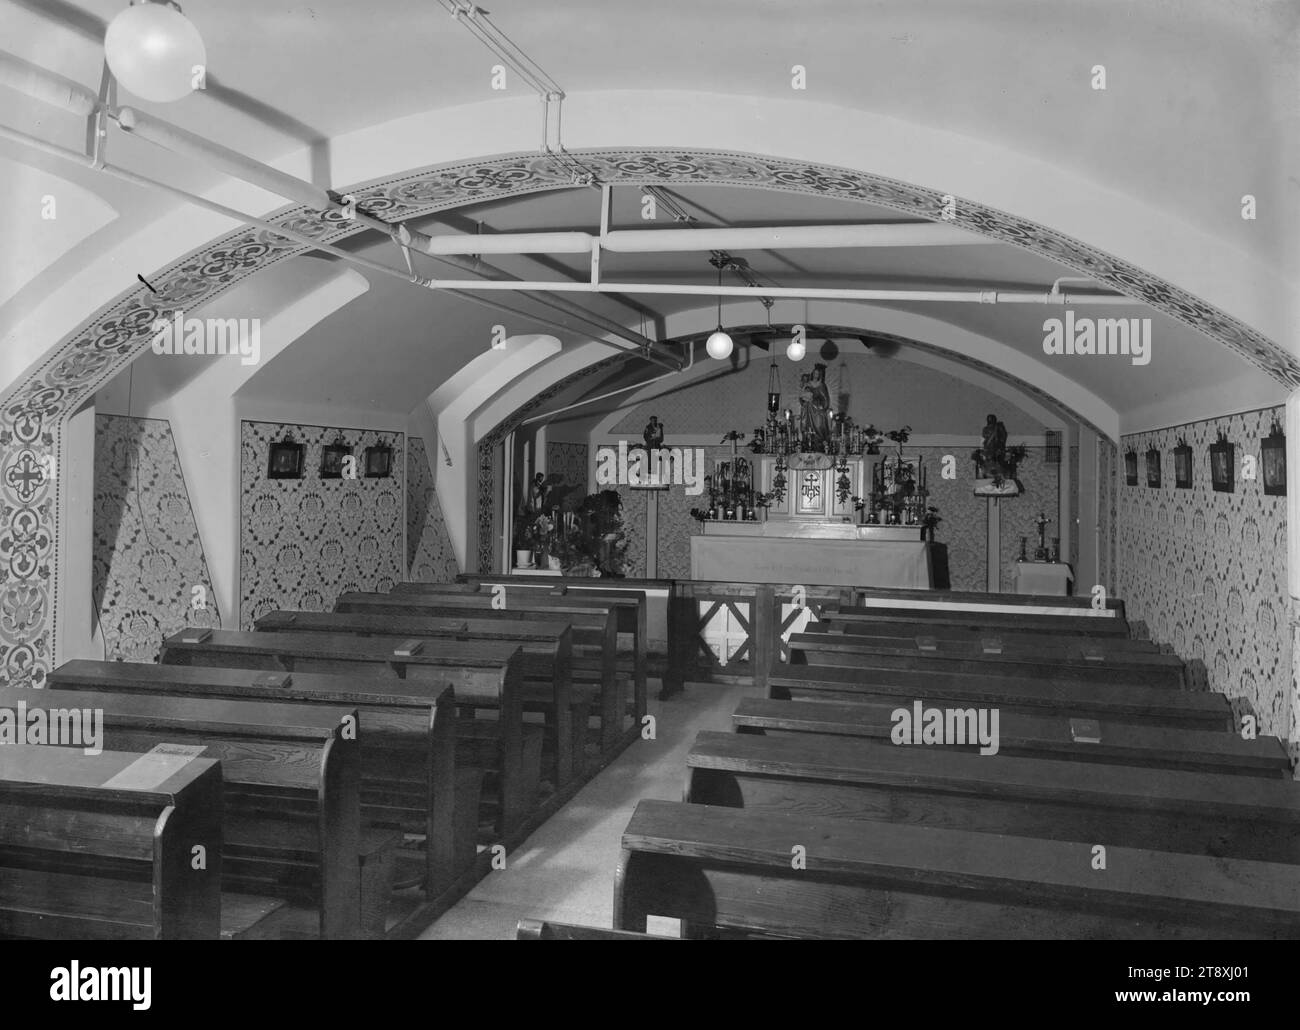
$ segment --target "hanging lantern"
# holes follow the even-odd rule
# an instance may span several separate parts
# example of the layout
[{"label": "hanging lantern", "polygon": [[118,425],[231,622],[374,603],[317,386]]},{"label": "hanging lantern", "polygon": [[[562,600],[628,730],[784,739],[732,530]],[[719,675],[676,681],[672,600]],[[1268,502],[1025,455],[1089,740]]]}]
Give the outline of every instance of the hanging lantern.
[{"label": "hanging lantern", "polygon": [[767,410],[770,416],[776,416],[780,410],[780,398],[779,375],[778,367],[775,356],[775,348],[773,348],[773,355],[769,370],[767,398]]}]

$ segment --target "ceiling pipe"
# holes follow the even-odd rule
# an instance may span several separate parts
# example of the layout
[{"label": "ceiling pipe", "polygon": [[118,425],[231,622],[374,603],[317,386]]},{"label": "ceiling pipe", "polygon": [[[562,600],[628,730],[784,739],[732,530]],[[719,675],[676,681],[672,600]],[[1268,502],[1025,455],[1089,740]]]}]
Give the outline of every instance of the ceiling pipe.
[{"label": "ceiling pipe", "polygon": [[[117,123],[126,131],[162,148],[213,166],[235,177],[319,211],[345,208],[356,223],[386,234],[399,245],[441,259],[476,276],[494,278],[500,281],[520,281],[518,277],[480,261],[463,259],[462,255],[480,253],[472,249],[449,254],[440,254],[428,235],[403,225],[385,222],[344,203],[344,197],[169,124],[162,120],[130,108],[121,108],[116,114]],[[665,347],[613,320],[588,311],[572,301],[541,295],[529,295],[530,300],[632,344],[653,361],[675,370],[681,367],[681,361]],[[458,240],[489,240],[493,238],[457,236]]]},{"label": "ceiling pipe", "polygon": [[275,194],[295,201],[315,211],[327,211],[336,207],[326,190],[175,126],[130,107],[121,107],[113,116],[123,130],[159,147],[217,169]]},{"label": "ceiling pipe", "polygon": [[[519,426],[529,425],[535,422],[552,420],[557,416],[566,412],[611,398],[627,392],[640,389],[668,378],[676,373],[668,372],[643,381],[586,398],[523,420]],[[694,363],[694,345],[688,342],[685,347],[689,359],[682,372],[690,371]]]},{"label": "ceiling pipe", "polygon": [[[988,304],[1009,303],[1041,304],[1062,306],[1067,304],[1140,305],[1144,301],[1119,294],[1074,294],[1025,291],[975,290],[958,291],[849,289],[808,287],[761,287],[762,296],[779,298],[913,302],[972,303]],[[732,296],[753,300],[758,296],[754,287],[682,284],[559,282],[506,282],[496,281],[468,282],[461,280],[426,280],[423,284],[432,289],[459,288],[471,291],[496,291],[500,290],[648,294],[688,296]]]},{"label": "ceiling pipe", "polygon": [[[201,208],[229,218],[240,224],[248,224],[368,270],[428,288],[431,281],[399,270],[342,249],[135,172],[105,163],[95,164],[94,159],[83,154],[0,124],[0,137],[80,167],[92,167],[109,176],[129,183],[154,189]],[[529,312],[520,311],[497,300],[450,287],[449,295],[513,315],[521,320],[566,332],[577,332],[574,326]],[[629,356],[638,356],[639,352],[604,339],[593,338],[596,343],[609,347]],[[640,354],[650,360],[657,359],[649,355]]]},{"label": "ceiling pipe", "polygon": [[[126,131],[162,148],[213,166],[235,177],[318,211],[345,208],[357,223],[385,234],[401,246],[441,259],[475,276],[492,277],[501,281],[520,281],[518,277],[480,261],[468,260],[457,254],[438,254],[428,235],[403,225],[385,222],[344,203],[344,197],[181,129],[153,116],[125,107],[116,112],[116,121]],[[610,334],[633,345],[651,360],[675,370],[681,367],[681,361],[665,347],[613,320],[587,311],[570,300],[531,294],[528,299],[583,323],[591,329]],[[492,237],[453,237],[457,239],[488,239]]]},{"label": "ceiling pipe", "polygon": [[83,118],[95,112],[100,105],[98,95],[93,91],[65,77],[47,70],[5,51],[0,51],[0,85],[14,89],[49,105],[65,109]]},{"label": "ceiling pipe", "polygon": [[757,227],[750,228],[631,230],[607,231],[598,236],[583,232],[570,232],[476,235],[459,234],[431,236],[422,241],[422,250],[429,255],[483,254],[587,254],[595,248],[615,253],[672,253],[750,250],[824,249],[974,245],[988,245],[993,242],[957,227],[935,222],[913,222],[897,224],[877,224]]}]

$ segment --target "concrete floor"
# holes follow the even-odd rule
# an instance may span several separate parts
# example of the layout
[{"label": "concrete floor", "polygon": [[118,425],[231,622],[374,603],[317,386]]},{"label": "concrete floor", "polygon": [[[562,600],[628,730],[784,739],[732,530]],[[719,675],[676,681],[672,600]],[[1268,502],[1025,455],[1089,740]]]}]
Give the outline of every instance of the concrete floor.
[{"label": "concrete floor", "polygon": [[[685,780],[685,758],[699,730],[730,730],[730,717],[746,688],[713,684],[688,684],[684,693],[666,701],[655,700],[659,683],[650,680],[650,713],[656,717],[656,739],[636,741],[506,859],[506,869],[491,873],[419,937],[426,940],[514,939],[518,919],[533,918],[608,928],[612,923],[613,889],[622,833],[637,802],[644,798],[680,800]],[[677,921],[650,919],[649,932],[675,934]]]}]

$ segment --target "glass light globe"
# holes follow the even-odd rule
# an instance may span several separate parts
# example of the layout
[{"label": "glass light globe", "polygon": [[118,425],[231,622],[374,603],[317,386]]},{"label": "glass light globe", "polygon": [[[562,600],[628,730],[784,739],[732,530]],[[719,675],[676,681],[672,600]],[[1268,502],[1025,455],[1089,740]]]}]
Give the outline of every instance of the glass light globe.
[{"label": "glass light globe", "polygon": [[136,4],[117,14],[109,24],[104,41],[106,59],[110,69],[121,86],[136,96],[149,101],[169,102],[181,99],[192,91],[196,75],[196,67],[206,68],[206,50],[198,30],[178,9],[159,3],[146,2]]},{"label": "glass light globe", "polygon": [[787,346],[787,357],[793,361],[800,361],[806,356],[806,344],[793,341]]},{"label": "glass light globe", "polygon": [[706,350],[710,357],[720,360],[730,357],[733,347],[732,337],[720,329],[710,335],[706,342]]}]

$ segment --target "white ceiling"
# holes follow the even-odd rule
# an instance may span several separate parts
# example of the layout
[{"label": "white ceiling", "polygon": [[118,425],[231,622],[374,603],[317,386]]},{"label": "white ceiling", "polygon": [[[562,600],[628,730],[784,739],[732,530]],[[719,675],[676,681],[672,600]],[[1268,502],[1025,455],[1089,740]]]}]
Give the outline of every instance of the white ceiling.
[{"label": "white ceiling", "polygon": [[[569,92],[670,88],[833,103],[987,141],[1142,198],[1222,241],[1225,256],[1239,251],[1279,269],[1295,269],[1300,125],[1300,4],[1265,0],[1074,0],[1067,4],[1000,0],[803,0],[799,4],[734,0],[570,0],[548,3],[496,0],[490,16]],[[128,102],[264,161],[313,144],[318,182],[329,183],[329,139],[406,115],[490,99],[489,74],[496,59],[431,0],[313,0],[306,4],[244,0],[187,0],[184,5],[208,48],[209,89],[173,106]],[[259,371],[244,393],[407,411],[479,350],[500,314],[369,273],[371,288]],[[1005,245],[743,255],[767,279],[784,284],[1042,287],[1071,270]],[[32,308],[52,280],[69,276],[175,206],[170,200],[79,169],[69,170],[3,144],[0,157],[66,177],[118,216],[79,233],[24,232],[22,258],[7,257],[3,283],[14,295],[0,309],[0,335]],[[1137,369],[1119,362],[1077,362],[1058,368],[1123,413],[1139,412],[1218,382],[1270,404],[1279,391],[1249,365],[1190,330],[1144,308],[1088,313],[1153,316],[1157,347],[1176,351],[1180,359]],[[102,28],[125,0],[0,0],[6,48],[94,88],[99,81]],[[676,190],[705,226],[898,220],[898,214],[859,204],[719,187]],[[445,225],[496,231],[596,228],[597,193],[572,190],[461,209]],[[1043,308],[929,304],[906,308],[1009,344],[1031,361],[1041,358]],[[603,272],[613,279],[713,281],[704,255],[607,256]],[[116,133],[114,161],[198,191],[216,184],[216,175]],[[0,121],[70,147],[82,145],[82,126],[0,89]],[[638,225],[636,192],[617,190],[615,224]],[[257,290],[273,306],[277,275],[297,286],[299,273],[273,266]],[[635,327],[637,316],[614,301],[576,298]],[[12,227],[39,183],[5,195]],[[642,298],[657,314],[700,306],[680,298]],[[391,264],[399,260],[391,245],[357,240],[353,245]],[[526,261],[501,259],[500,266],[533,279],[546,271]],[[796,63],[807,68],[807,94],[791,94],[789,69]],[[1262,217],[1245,222],[1238,207],[1243,192],[1256,195]],[[1108,69],[1104,93],[1088,86],[1095,63]],[[736,305],[736,319],[762,321],[760,306]]]}]

